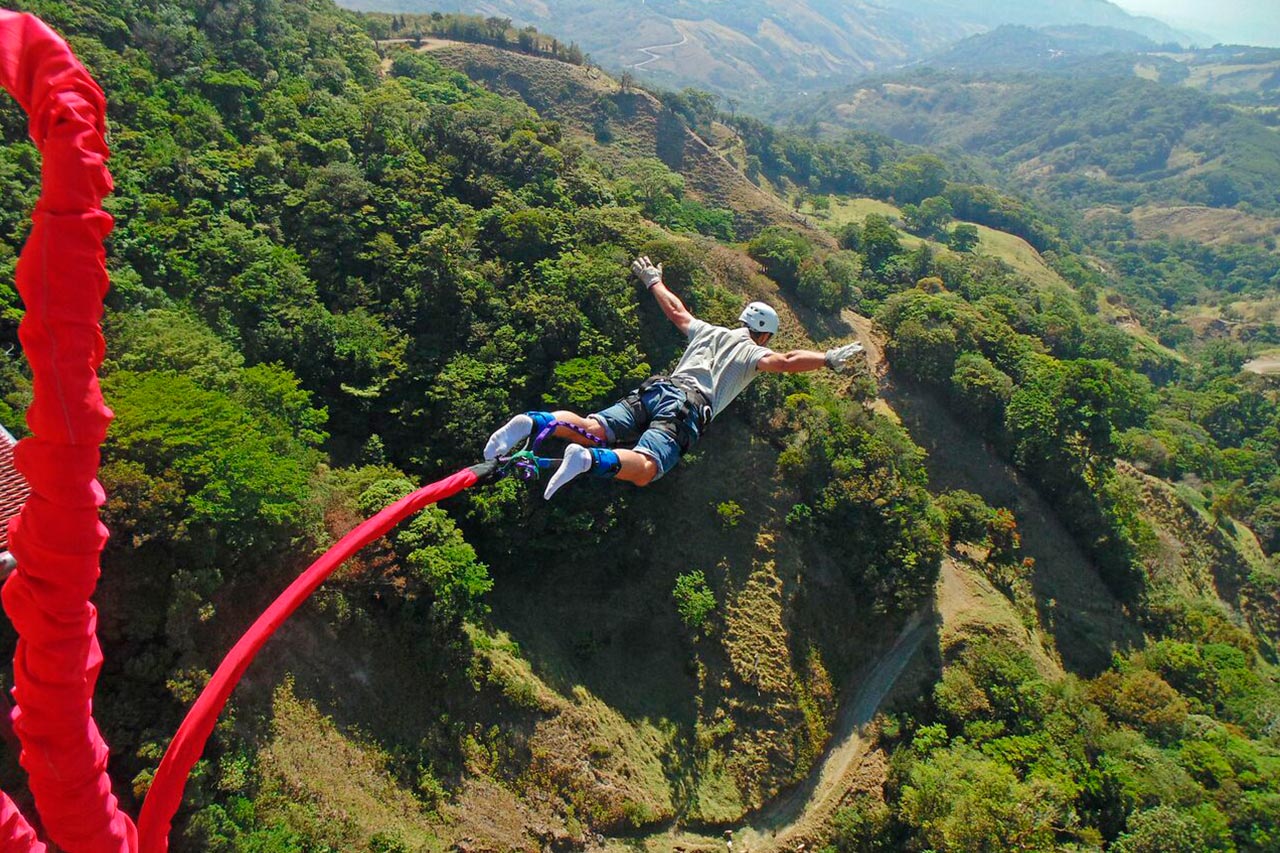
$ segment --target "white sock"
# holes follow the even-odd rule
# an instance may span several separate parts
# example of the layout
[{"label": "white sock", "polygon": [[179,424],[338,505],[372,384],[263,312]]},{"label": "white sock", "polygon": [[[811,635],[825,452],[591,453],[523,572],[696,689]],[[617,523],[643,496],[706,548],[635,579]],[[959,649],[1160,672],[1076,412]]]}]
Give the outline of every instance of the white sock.
[{"label": "white sock", "polygon": [[484,460],[490,461],[509,451],[530,435],[533,425],[532,418],[525,414],[521,414],[514,417],[506,424],[491,435],[486,444],[484,451]]},{"label": "white sock", "polygon": [[571,480],[590,470],[593,463],[593,458],[588,448],[580,445],[572,444],[567,447],[561,464],[548,483],[544,493],[544,499],[549,500],[563,486]]}]

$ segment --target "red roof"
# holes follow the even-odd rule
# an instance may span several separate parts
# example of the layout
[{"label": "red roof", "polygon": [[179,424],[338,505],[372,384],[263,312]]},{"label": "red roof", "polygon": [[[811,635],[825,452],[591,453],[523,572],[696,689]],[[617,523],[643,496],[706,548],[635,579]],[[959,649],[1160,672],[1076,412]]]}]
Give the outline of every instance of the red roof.
[{"label": "red roof", "polygon": [[30,488],[25,480],[15,467],[13,453],[16,441],[8,431],[0,425],[0,551],[8,550],[8,520],[19,512],[30,493]]}]

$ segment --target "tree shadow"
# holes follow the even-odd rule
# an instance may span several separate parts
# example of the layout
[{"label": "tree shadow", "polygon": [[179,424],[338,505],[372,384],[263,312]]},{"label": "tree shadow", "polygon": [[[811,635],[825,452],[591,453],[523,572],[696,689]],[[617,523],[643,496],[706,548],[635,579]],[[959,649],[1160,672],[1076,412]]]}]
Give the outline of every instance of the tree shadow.
[{"label": "tree shadow", "polygon": [[686,126],[683,120],[670,110],[664,108],[658,112],[655,133],[655,155],[672,171],[682,173],[685,167],[685,147],[687,140]]},{"label": "tree shadow", "polygon": [[890,379],[882,383],[881,394],[902,420],[915,442],[928,452],[925,464],[934,490],[964,490],[980,495],[990,506],[1010,508],[1017,520],[1023,554],[1035,560],[1029,578],[1040,623],[1052,639],[1065,667],[1070,671],[1089,677],[1109,668],[1114,654],[1141,645],[1142,633],[1098,575],[1098,571],[1046,502],[1012,466],[1004,462],[991,446],[961,424],[929,390]]}]

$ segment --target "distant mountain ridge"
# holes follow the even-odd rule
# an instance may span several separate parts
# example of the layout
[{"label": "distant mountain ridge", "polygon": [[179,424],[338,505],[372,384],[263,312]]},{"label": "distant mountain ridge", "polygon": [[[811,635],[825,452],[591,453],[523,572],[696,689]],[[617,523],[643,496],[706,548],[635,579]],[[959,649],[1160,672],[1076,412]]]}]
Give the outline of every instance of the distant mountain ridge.
[{"label": "distant mountain ridge", "polygon": [[[792,124],[837,137],[852,129],[882,133],[902,142],[960,150],[990,165],[992,179],[1022,191],[1042,191],[1058,201],[1078,207],[1155,202],[1229,208],[1243,201],[1273,215],[1280,207],[1280,137],[1270,125],[1273,108],[1253,110],[1234,106],[1190,83],[1175,86],[1149,77],[1159,72],[1154,63],[1165,54],[1116,54],[1092,60],[1087,57],[1057,62],[1056,70],[1026,66],[971,71],[949,70],[946,62],[930,63],[902,73],[871,78],[803,104],[789,116]],[[1170,59],[1162,75],[1199,73]],[[1266,61],[1257,75],[1275,74]]]},{"label": "distant mountain ridge", "polygon": [[763,100],[787,91],[832,88],[856,76],[908,64],[935,53],[960,40],[1008,23],[1036,27],[1083,24],[1124,29],[1160,43],[1189,43],[1191,37],[1153,19],[1133,16],[1106,0],[1034,0],[1030,2],[963,0],[796,0],[758,0],[698,2],[691,0],[652,0],[639,4],[614,0],[343,0],[343,4],[356,9],[416,13],[453,11],[502,17],[578,43],[602,66],[628,70],[666,86],[696,86],[742,100]]},{"label": "distant mountain ridge", "polygon": [[1001,70],[1037,70],[1074,65],[1078,60],[1115,53],[1130,54],[1157,51],[1160,46],[1151,39],[1129,30],[1085,25],[1053,26],[1035,29],[1020,25],[1002,25],[994,30],[968,38],[927,60],[927,64],[937,67],[971,72]]},{"label": "distant mountain ridge", "polygon": [[1133,31],[1087,25],[1032,27],[1005,24],[994,30],[969,37],[924,60],[921,64],[966,73],[997,71],[1064,71],[1075,76],[1138,76],[1163,83],[1180,84],[1246,101],[1273,102],[1280,91],[1280,49],[1235,45],[1173,50]]}]

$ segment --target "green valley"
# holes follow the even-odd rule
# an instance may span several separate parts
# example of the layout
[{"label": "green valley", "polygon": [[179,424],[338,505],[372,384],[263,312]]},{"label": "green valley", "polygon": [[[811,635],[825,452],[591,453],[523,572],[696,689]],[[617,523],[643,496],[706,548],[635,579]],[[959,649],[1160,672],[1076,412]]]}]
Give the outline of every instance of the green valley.
[{"label": "green valley", "polygon": [[[135,816],[174,728],[240,632],[293,576],[355,524],[423,484],[477,461],[487,436],[513,413],[553,406],[594,411],[675,362],[685,343],[630,273],[632,257],[651,256],[696,316],[730,326],[748,300],[768,300],[782,317],[775,350],[865,343],[865,371],[761,376],[670,475],[645,488],[583,478],[546,503],[539,485],[508,478],[423,511],[351,560],[288,622],[248,672],[195,771],[171,838],[174,850],[273,851],[737,851],[1273,851],[1280,845],[1280,393],[1277,377],[1276,149],[1266,122],[1189,88],[1083,79],[972,79],[932,70],[837,97],[793,131],[744,115],[703,91],[655,91],[588,61],[577,33],[458,15],[355,14],[324,0],[22,0],[65,35],[108,94],[114,182],[102,388],[116,415],[101,456],[108,544],[96,601],[105,660],[93,709],[108,741],[115,793]],[[0,422],[18,433],[33,389],[15,329],[24,309],[10,283],[39,187],[40,164],[18,107],[0,109],[0,281]],[[1222,241],[1167,213],[1175,206],[1223,215],[1252,238]],[[6,756],[0,786],[31,814],[22,770]],[[17,637],[0,621],[5,660]]]}]

